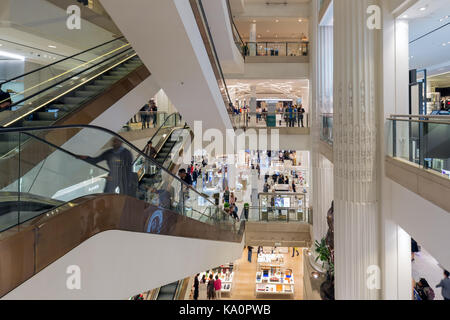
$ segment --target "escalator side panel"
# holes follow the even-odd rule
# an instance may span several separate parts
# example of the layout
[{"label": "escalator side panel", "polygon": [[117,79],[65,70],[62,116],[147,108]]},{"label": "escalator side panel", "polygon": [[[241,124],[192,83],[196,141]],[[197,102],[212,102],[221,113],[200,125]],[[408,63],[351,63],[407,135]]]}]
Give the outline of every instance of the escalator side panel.
[{"label": "escalator side panel", "polygon": [[[178,214],[172,211],[156,207],[134,198],[122,195],[100,195],[96,196],[87,196],[66,204],[34,220],[31,226],[26,229],[26,234],[22,240],[14,237],[22,237],[23,231],[15,233],[14,232],[0,240],[0,247],[2,254],[0,266],[2,275],[9,275],[16,267],[18,274],[11,281],[0,282],[0,296],[4,295],[15,288],[19,284],[24,282],[34,274],[40,271],[91,237],[99,233],[110,230],[116,230],[165,235],[228,242],[241,243],[245,225],[235,225],[223,224],[211,225]],[[20,269],[17,263],[21,257],[26,260]],[[238,229],[239,233],[229,232]]]}]

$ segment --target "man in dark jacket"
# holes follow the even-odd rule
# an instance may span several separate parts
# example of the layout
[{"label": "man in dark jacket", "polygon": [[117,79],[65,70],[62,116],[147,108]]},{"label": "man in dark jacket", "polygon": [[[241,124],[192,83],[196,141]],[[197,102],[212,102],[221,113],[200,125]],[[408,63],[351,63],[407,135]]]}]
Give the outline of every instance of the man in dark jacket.
[{"label": "man in dark jacket", "polygon": [[106,179],[107,179],[106,184],[104,189],[104,193],[117,193],[135,196],[137,185],[137,176],[133,175],[132,168],[133,157],[130,151],[122,146],[122,141],[115,137],[112,142],[113,147],[111,149],[107,150],[97,157],[79,156],[79,158],[83,159],[92,164],[96,164],[102,161],[106,161],[110,171]]}]

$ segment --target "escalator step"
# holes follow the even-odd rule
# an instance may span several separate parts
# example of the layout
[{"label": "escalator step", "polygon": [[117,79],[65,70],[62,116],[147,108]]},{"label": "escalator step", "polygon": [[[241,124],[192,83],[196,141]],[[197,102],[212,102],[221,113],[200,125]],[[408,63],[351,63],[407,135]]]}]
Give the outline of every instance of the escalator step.
[{"label": "escalator step", "polygon": [[75,94],[76,97],[92,97],[96,95],[97,93],[96,91],[78,90],[80,91],[76,91]]},{"label": "escalator step", "polygon": [[54,104],[49,106],[50,109],[57,109],[61,111],[68,112],[79,106],[72,104]]},{"label": "escalator step", "polygon": [[104,90],[105,88],[104,86],[96,85],[86,85],[85,88],[86,91],[99,92]]},{"label": "escalator step", "polygon": [[69,104],[73,104],[78,105],[85,101],[87,99],[84,97],[64,97],[63,99],[64,103]]},{"label": "escalator step", "polygon": [[25,127],[41,127],[50,126],[54,121],[36,120],[32,121],[23,121],[22,125]]},{"label": "escalator step", "polygon": [[95,80],[94,83],[95,85],[99,85],[104,87],[108,87],[112,85],[114,82],[115,81],[105,80]]},{"label": "escalator step", "polygon": [[122,78],[119,76],[107,75],[105,75],[101,77],[101,81],[102,80],[116,81],[120,79]]},{"label": "escalator step", "polygon": [[61,111],[57,112],[38,112],[34,113],[35,118],[36,116],[35,120],[42,121],[54,121],[61,118],[67,114],[67,112],[64,112]]}]

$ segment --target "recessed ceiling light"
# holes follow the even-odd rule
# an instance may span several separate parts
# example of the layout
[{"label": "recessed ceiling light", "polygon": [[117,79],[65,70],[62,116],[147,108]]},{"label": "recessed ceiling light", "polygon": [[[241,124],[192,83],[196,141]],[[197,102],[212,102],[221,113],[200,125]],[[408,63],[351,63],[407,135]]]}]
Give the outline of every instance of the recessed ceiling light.
[{"label": "recessed ceiling light", "polygon": [[447,44],[448,43],[443,43],[442,46],[446,46]]},{"label": "recessed ceiling light", "polygon": [[428,8],[426,7],[422,7],[418,9],[421,11],[424,11]]},{"label": "recessed ceiling light", "polygon": [[56,46],[52,45],[48,45],[49,48],[56,48]]},{"label": "recessed ceiling light", "polygon": [[302,22],[302,19],[299,19],[298,22]]},{"label": "recessed ceiling light", "polygon": [[408,18],[408,15],[406,14],[401,17],[405,19]]},{"label": "recessed ceiling light", "polygon": [[274,21],[277,23],[280,21],[277,19]]}]

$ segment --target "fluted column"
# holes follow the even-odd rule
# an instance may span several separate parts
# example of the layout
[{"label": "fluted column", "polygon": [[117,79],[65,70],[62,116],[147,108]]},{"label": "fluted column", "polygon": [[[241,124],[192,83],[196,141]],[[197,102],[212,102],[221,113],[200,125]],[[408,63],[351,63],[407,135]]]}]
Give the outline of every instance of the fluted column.
[{"label": "fluted column", "polygon": [[379,76],[381,69],[379,54],[380,46],[380,30],[370,30],[366,23],[368,16],[367,9],[370,5],[377,4],[377,1],[359,0],[334,0],[334,179],[335,219],[335,299],[379,299],[379,290],[368,288],[367,283],[369,266],[379,266],[379,236],[378,193],[376,173],[377,132],[376,109],[379,102],[377,89]]}]

